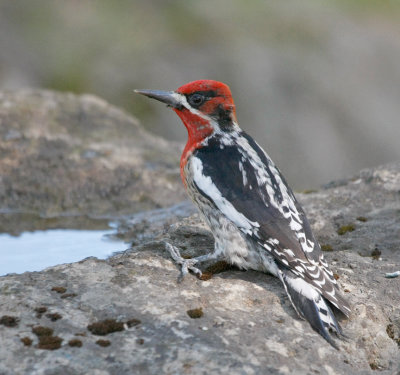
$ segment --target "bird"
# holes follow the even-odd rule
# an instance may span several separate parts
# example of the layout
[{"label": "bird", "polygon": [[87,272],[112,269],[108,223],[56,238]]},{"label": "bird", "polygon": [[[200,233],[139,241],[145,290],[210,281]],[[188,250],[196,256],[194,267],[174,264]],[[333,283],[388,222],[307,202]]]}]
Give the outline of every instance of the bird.
[{"label": "bird", "polygon": [[173,91],[166,91],[142,89],[135,92],[164,103],[179,116],[187,130],[188,139],[180,160],[181,178],[188,194],[212,232],[215,241],[214,250],[207,254],[190,259],[183,259],[178,248],[167,242],[166,246],[172,257],[181,267],[181,279],[190,271],[201,277],[201,270],[195,266],[205,261],[221,258],[244,270],[254,270],[272,274],[281,281],[291,303],[299,317],[307,321],[330,345],[339,349],[333,337],[346,340],[335,314],[342,313],[348,318],[351,311],[349,304],[342,295],[334,275],[324,257],[303,209],[280,171],[268,155],[253,138],[239,127],[233,98],[229,86],[215,80],[197,80],[188,83]]}]

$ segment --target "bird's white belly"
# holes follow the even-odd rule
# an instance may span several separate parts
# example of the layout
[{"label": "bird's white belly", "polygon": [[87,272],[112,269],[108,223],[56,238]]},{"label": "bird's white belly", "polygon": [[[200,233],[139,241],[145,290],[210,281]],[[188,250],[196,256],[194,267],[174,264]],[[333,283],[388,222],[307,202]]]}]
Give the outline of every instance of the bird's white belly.
[{"label": "bird's white belly", "polygon": [[[207,223],[213,234],[215,242],[215,252],[225,257],[228,262],[237,266],[242,269],[250,269],[264,272],[268,272],[278,277],[278,269],[275,263],[273,256],[255,242],[240,231],[238,227],[204,201],[201,203],[195,202],[199,208],[204,220]],[[205,198],[197,196],[196,199],[205,200]]]},{"label": "bird's white belly", "polygon": [[212,232],[215,240],[215,250],[216,254],[224,256],[228,262],[237,266],[242,269],[250,269],[264,272],[268,272],[278,277],[278,269],[273,257],[270,253],[241,231],[233,222],[229,220],[217,209],[212,205],[210,201],[199,192],[193,182],[191,170],[188,163],[185,169],[186,184],[189,195],[195,204],[199,209],[200,213]]}]

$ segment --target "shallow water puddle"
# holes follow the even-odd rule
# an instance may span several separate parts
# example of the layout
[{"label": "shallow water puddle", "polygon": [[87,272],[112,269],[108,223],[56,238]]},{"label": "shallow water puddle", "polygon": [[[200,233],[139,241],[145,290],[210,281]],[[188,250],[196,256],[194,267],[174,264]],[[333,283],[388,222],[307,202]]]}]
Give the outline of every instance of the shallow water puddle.
[{"label": "shallow water puddle", "polygon": [[122,251],[129,248],[129,244],[110,238],[111,234],[116,232],[113,230],[88,230],[66,229],[50,229],[48,230],[39,230],[31,232],[23,232],[18,236],[14,236],[4,233],[0,235],[0,276],[10,273],[22,273],[26,271],[39,271],[51,266],[79,261],[87,257],[92,256],[101,259],[108,257],[114,252]]}]

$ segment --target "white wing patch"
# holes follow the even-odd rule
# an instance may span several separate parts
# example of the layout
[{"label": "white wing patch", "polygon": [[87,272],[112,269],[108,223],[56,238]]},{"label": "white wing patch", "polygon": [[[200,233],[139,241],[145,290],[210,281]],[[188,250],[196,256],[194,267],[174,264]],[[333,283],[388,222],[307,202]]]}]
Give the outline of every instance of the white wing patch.
[{"label": "white wing patch", "polygon": [[190,161],[193,174],[193,179],[199,189],[212,199],[213,202],[222,213],[230,220],[240,228],[241,228],[246,232],[250,234],[255,234],[256,230],[261,225],[257,222],[253,222],[241,213],[237,211],[233,205],[226,199],[223,196],[210,177],[203,174],[203,165],[200,159],[196,157],[192,157]]}]

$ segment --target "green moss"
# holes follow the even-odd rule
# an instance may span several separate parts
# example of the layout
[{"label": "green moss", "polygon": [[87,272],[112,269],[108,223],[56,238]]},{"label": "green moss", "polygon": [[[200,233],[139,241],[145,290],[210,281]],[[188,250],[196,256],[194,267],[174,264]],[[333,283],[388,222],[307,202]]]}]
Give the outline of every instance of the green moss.
[{"label": "green moss", "polygon": [[107,347],[111,345],[111,342],[109,340],[105,340],[99,339],[101,340],[97,340],[96,343],[98,345],[102,347]]},{"label": "green moss", "polygon": [[202,308],[200,308],[202,307],[198,308],[187,310],[187,313],[190,318],[195,319],[201,318],[204,314]]},{"label": "green moss", "polygon": [[61,294],[66,292],[67,289],[65,287],[59,286],[55,286],[51,288],[51,291],[54,291]]},{"label": "green moss", "polygon": [[102,321],[96,322],[87,326],[87,328],[92,334],[97,335],[101,335],[101,336],[109,334],[115,332],[119,331],[123,331],[124,329],[123,323],[112,319],[107,319]]},{"label": "green moss", "polygon": [[304,194],[310,194],[318,192],[318,190],[311,189],[307,189],[301,192]]},{"label": "green moss", "polygon": [[351,224],[344,225],[340,227],[337,231],[337,232],[339,235],[343,235],[349,232],[351,232],[355,230],[356,229],[355,225],[350,223]]},{"label": "green moss", "polygon": [[24,337],[20,339],[22,343],[26,346],[31,346],[33,341],[32,339],[26,336],[27,337]]},{"label": "green moss", "polygon": [[36,326],[32,328],[32,332],[38,337],[39,341],[37,348],[47,350],[55,350],[60,348],[63,340],[59,337],[57,336],[53,336],[54,329],[53,331],[53,329],[49,327],[40,326]]},{"label": "green moss", "polygon": [[40,337],[39,338],[39,342],[37,346],[37,348],[47,350],[55,350],[60,348],[62,343],[63,339],[57,336],[42,336]]},{"label": "green moss", "polygon": [[199,280],[205,281],[210,280],[212,277],[213,276],[212,273],[205,271],[201,273],[203,274],[199,277],[201,279]]},{"label": "green moss", "polygon": [[63,299],[68,298],[72,298],[77,296],[77,294],[75,293],[64,293],[66,294],[62,294],[61,297]]},{"label": "green moss", "polygon": [[360,216],[356,218],[358,221],[363,222],[367,222],[368,220],[366,217]]},{"label": "green moss", "polygon": [[321,244],[321,250],[324,251],[328,252],[333,251],[333,247],[331,245],[327,244],[323,244],[322,246]]},{"label": "green moss", "polygon": [[72,347],[82,347],[82,345],[83,345],[81,340],[77,339],[71,339],[68,343],[69,346]]},{"label": "green moss", "polygon": [[0,318],[0,325],[3,325],[7,327],[15,327],[18,325],[19,319],[18,317],[11,316],[5,315]]},{"label": "green moss", "polygon": [[54,331],[53,329],[49,327],[40,326],[36,326],[32,328],[32,332],[37,336],[39,337],[46,336],[52,336],[52,335]]},{"label": "green moss", "polygon": [[58,313],[49,313],[45,315],[47,316],[46,317],[50,319],[52,321],[56,321],[62,318],[62,316]]},{"label": "green moss", "polygon": [[38,307],[33,310],[39,314],[42,314],[46,312],[47,310],[47,308],[43,306],[39,307]]}]

